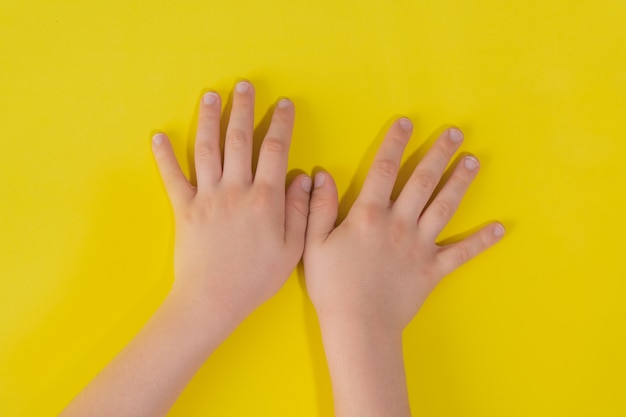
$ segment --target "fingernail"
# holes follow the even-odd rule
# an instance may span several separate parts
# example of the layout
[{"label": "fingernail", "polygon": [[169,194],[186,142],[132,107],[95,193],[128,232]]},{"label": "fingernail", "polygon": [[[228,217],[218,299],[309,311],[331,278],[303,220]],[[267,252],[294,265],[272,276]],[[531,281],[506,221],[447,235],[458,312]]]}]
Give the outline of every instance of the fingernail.
[{"label": "fingernail", "polygon": [[410,131],[411,130],[413,125],[411,121],[407,118],[401,118],[399,121],[400,126],[403,130],[408,131]]},{"label": "fingernail", "polygon": [[505,233],[505,230],[502,224],[497,224],[494,229],[493,232],[494,236],[500,238],[498,237],[502,237]]},{"label": "fingernail", "polygon": [[214,104],[217,100],[217,94],[212,92],[208,92],[203,95],[203,103],[206,105],[210,105]]},{"label": "fingernail", "polygon": [[164,135],[161,133],[157,133],[152,137],[152,141],[155,146],[156,146],[160,145],[163,141],[164,139]]},{"label": "fingernail", "polygon": [[236,84],[235,90],[240,93],[244,93],[248,91],[250,86],[248,82],[242,81]]},{"label": "fingernail", "polygon": [[301,186],[304,191],[308,193],[311,191],[312,185],[312,181],[310,177],[309,176],[305,176],[307,177],[302,178],[301,182]]},{"label": "fingernail", "polygon": [[322,172],[318,172],[315,176],[314,183],[315,188],[319,188],[320,187],[324,184],[326,179],[324,174]]},{"label": "fingernail", "polygon": [[449,130],[449,137],[453,143],[460,143],[463,139],[463,133],[459,130],[455,128],[453,128]]},{"label": "fingernail", "polygon": [[474,170],[479,166],[479,162],[476,158],[471,156],[467,156],[466,158],[465,156],[464,163],[465,167],[469,170]]},{"label": "fingernail", "polygon": [[278,107],[282,109],[286,109],[287,108],[291,105],[291,101],[290,100],[285,98],[286,99],[281,99],[278,103]]}]

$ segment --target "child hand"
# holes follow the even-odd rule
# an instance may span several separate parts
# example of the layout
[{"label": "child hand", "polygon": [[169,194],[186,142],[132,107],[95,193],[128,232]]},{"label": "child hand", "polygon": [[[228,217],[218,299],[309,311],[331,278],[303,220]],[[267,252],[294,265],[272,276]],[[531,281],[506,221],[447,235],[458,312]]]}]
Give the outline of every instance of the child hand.
[{"label": "child hand", "polygon": [[464,135],[456,129],[449,129],[443,133],[416,168],[395,202],[390,200],[404,149],[411,135],[412,123],[403,117],[395,122],[385,137],[366,179],[361,192],[345,220],[335,228],[338,207],[337,192],[333,179],[328,173],[317,173],[310,205],[310,213],[304,257],[306,284],[323,326],[326,319],[373,323],[400,333],[416,314],[428,295],[443,277],[499,240],[505,229],[498,223],[491,224],[462,241],[444,246],[437,245],[435,241],[452,216],[479,169],[478,160],[472,156],[465,156],[431,204],[427,204],[447,165],[461,144]]},{"label": "child hand", "polygon": [[411,415],[405,378],[402,347],[402,331],[415,315],[426,298],[442,277],[499,240],[504,230],[500,224],[492,224],[460,242],[445,246],[436,245],[435,240],[450,219],[478,170],[478,161],[473,157],[465,157],[431,203],[427,204],[449,161],[460,145],[463,136],[457,129],[449,129],[441,136],[416,168],[395,202],[390,200],[403,152],[412,130],[412,123],[404,117],[395,122],[385,137],[358,197],[345,220],[335,228],[338,206],[337,189],[329,173],[317,173],[310,203],[310,212],[305,244],[304,263],[307,289],[318,314],[332,383],[336,417],[353,417],[386,416],[407,417]]},{"label": "child hand", "polygon": [[297,177],[285,192],[288,152],[294,120],[294,106],[289,100],[279,100],[260,152],[256,173],[252,174],[252,157],[254,90],[249,82],[239,82],[235,89],[230,120],[226,132],[223,165],[220,144],[220,97],[215,93],[206,93],[200,105],[195,151],[197,186],[192,186],[180,169],[170,143],[164,133],[153,136],[153,152],[174,211],[176,226],[175,259],[175,281],[171,292],[151,318],[132,341],[116,357],[62,412],[63,416],[120,416],[146,417],[166,414],[189,381],[214,350],[252,310],[279,290],[301,257],[307,220],[311,179],[304,175]]},{"label": "child hand", "polygon": [[294,121],[294,105],[287,99],[280,100],[275,108],[271,123],[261,147],[256,173],[252,173],[254,106],[254,91],[251,83],[243,81],[237,84],[233,96],[233,105],[225,137],[223,164],[220,147],[220,97],[214,92],[206,93],[200,105],[198,126],[195,147],[195,164],[197,176],[197,186],[192,186],[180,169],[170,143],[164,134],[154,135],[153,151],[174,212],[176,227],[175,250],[175,280],[173,292],[201,307],[231,319],[234,326],[279,290],[295,267],[302,255],[307,218],[311,179],[305,175],[298,176],[285,192],[288,153]]}]

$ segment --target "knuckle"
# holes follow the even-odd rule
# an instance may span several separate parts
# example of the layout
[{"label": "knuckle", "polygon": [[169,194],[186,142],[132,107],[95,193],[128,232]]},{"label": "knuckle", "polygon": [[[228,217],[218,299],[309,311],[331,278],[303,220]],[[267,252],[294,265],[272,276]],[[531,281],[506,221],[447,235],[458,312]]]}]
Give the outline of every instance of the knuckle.
[{"label": "knuckle", "polygon": [[406,241],[410,233],[410,229],[405,221],[401,221],[395,220],[397,221],[392,222],[390,229],[390,237],[393,244],[400,244]]},{"label": "knuckle", "polygon": [[217,153],[218,151],[218,147],[214,144],[205,143],[200,145],[199,145],[196,150],[196,156],[199,158],[207,158]]},{"label": "knuckle", "polygon": [[450,202],[443,200],[435,200],[431,205],[436,215],[441,218],[448,218],[452,216],[454,210],[452,205]]},{"label": "knuckle", "polygon": [[381,219],[382,211],[380,207],[376,205],[372,204],[363,203],[359,203],[354,206],[355,213],[355,217],[358,219],[357,223],[367,228],[368,227],[378,223]]},{"label": "knuckle", "polygon": [[323,211],[326,205],[325,204],[323,201],[312,201],[310,204],[309,210],[310,214],[319,213],[317,212]]},{"label": "knuckle", "polygon": [[236,208],[240,205],[241,201],[241,193],[239,189],[235,188],[231,188],[224,193],[223,198],[224,205],[227,209]]},{"label": "knuckle", "polygon": [[478,234],[478,251],[482,251],[486,249],[493,244],[494,238],[494,234],[486,230],[485,230]]},{"label": "knuckle", "polygon": [[395,161],[388,159],[383,159],[375,161],[374,166],[374,170],[380,175],[384,177],[393,177],[397,175],[398,171],[398,165]]},{"label": "knuckle", "polygon": [[192,224],[196,223],[205,216],[209,209],[207,208],[204,210],[199,209],[196,205],[192,204],[186,204],[181,207],[176,212],[177,221],[187,224]]},{"label": "knuckle", "polygon": [[241,130],[234,130],[229,132],[227,136],[226,141],[229,145],[235,149],[241,149],[247,146],[249,140],[247,134]]},{"label": "knuckle", "polygon": [[194,210],[191,210],[187,208],[183,208],[185,209],[180,209],[175,212],[175,215],[177,224],[193,224],[197,217],[197,216]]},{"label": "knuckle", "polygon": [[293,118],[293,117],[292,113],[288,111],[284,111],[283,109],[279,109],[279,110],[274,112],[272,119],[275,123],[276,122],[283,124],[288,124],[292,122]]},{"label": "knuckle", "polygon": [[463,188],[468,188],[472,181],[472,177],[465,172],[462,172],[457,175],[455,175],[454,180]]},{"label": "knuckle", "polygon": [[163,183],[167,190],[168,189],[172,189],[176,188],[179,184],[179,180],[178,176],[170,173],[167,173],[162,176]]},{"label": "knuckle", "polygon": [[274,187],[269,184],[261,183],[256,185],[256,191],[254,195],[254,202],[255,202],[254,206],[258,208],[264,208],[272,203],[275,199],[275,191]]},{"label": "knuckle", "polygon": [[292,200],[289,204],[294,210],[305,218],[308,216],[308,207],[305,203],[305,202],[298,200]]},{"label": "knuckle", "polygon": [[430,171],[424,170],[419,170],[415,172],[414,182],[418,187],[423,190],[431,190],[435,188],[437,181],[435,174]]},{"label": "knuckle", "polygon": [[309,205],[309,212],[312,213],[316,213],[322,211],[324,211],[328,205],[328,203],[327,199],[323,198],[312,198]]},{"label": "knuckle", "polygon": [[265,151],[274,154],[278,154],[283,153],[286,147],[285,142],[280,139],[276,137],[266,137],[263,142],[262,146]]},{"label": "knuckle", "polygon": [[451,156],[451,150],[445,145],[440,145],[432,148],[431,151],[433,153],[437,160],[444,162],[450,161],[449,160]]},{"label": "knuckle", "polygon": [[200,112],[199,116],[198,117],[200,122],[210,122],[210,123],[218,121],[220,117],[219,112],[208,111],[206,112]]},{"label": "knuckle", "polygon": [[468,247],[463,245],[456,248],[455,249],[455,253],[454,251],[455,258],[459,266],[460,265],[466,263],[471,257],[471,255]]},{"label": "knuckle", "polygon": [[407,145],[409,139],[408,135],[396,134],[392,134],[394,135],[389,136],[388,140],[393,144],[397,146],[404,147]]}]

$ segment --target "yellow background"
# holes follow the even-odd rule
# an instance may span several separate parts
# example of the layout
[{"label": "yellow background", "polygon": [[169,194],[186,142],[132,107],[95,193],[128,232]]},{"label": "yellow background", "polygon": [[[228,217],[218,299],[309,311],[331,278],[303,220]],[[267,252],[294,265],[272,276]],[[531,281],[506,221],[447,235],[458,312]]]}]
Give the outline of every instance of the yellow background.
[{"label": "yellow background", "polygon": [[[150,134],[157,129],[169,133],[188,173],[198,100],[203,89],[212,88],[227,96],[237,78],[249,78],[257,88],[258,122],[280,95],[294,99],[298,116],[289,166],[309,171],[320,165],[336,176],[345,211],[358,189],[382,129],[394,117],[403,113],[415,120],[416,130],[407,157],[445,124],[457,124],[467,133],[463,150],[474,152],[482,162],[482,171],[443,238],[462,233],[488,220],[501,219],[509,231],[502,243],[447,278],[432,295],[405,333],[405,354],[411,403],[415,416],[626,416],[626,270],[624,259],[625,213],[626,3],[622,1],[460,1],[171,1],[0,1],[0,416],[54,416],[132,337],[161,302],[172,281],[173,218],[150,151]],[[278,295],[252,315],[206,363],[172,410],[171,416],[320,416],[332,413],[330,384],[314,313],[297,272]]]}]

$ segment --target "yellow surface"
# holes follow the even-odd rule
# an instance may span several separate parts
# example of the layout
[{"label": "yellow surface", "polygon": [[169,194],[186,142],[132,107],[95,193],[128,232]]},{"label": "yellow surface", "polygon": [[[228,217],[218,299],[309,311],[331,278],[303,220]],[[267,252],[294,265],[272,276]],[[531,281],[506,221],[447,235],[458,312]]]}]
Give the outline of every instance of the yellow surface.
[{"label": "yellow surface", "polygon": [[[501,219],[509,233],[500,245],[443,281],[406,332],[405,352],[411,403],[416,416],[626,416],[626,269],[624,261],[625,202],[626,3],[622,1],[353,1],[127,1],[0,1],[0,401],[0,416],[54,416],[133,336],[159,304],[172,281],[173,218],[149,148],[150,132],[159,129],[168,133],[187,167],[195,126],[196,106],[203,88],[213,88],[226,96],[237,77],[249,78],[257,87],[259,122],[278,96],[290,96],[297,105],[297,123],[289,166],[308,170],[320,165],[335,174],[340,191],[350,203],[363,176],[381,129],[397,114],[406,114],[417,123],[411,152],[445,124],[457,124],[467,133],[463,150],[474,152],[482,161],[482,171],[443,238],[467,231],[486,220]],[[324,416],[332,413],[331,391],[315,316],[302,287],[302,276],[295,274],[278,296],[251,316],[205,365],[172,410],[171,416]]]}]

